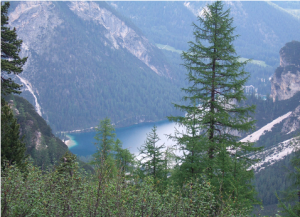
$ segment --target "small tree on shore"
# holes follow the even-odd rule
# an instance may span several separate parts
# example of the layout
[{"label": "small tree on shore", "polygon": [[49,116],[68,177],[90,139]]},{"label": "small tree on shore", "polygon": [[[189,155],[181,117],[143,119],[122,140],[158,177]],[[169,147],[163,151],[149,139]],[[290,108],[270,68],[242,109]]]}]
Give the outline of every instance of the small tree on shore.
[{"label": "small tree on shore", "polygon": [[158,179],[163,178],[164,165],[164,161],[163,150],[166,146],[163,144],[159,145],[158,142],[160,139],[157,134],[157,128],[155,125],[152,129],[152,131],[148,134],[145,142],[139,150],[139,154],[141,157],[141,165],[142,173],[146,176],[153,176],[154,180]]},{"label": "small tree on shore", "polygon": [[122,146],[122,142],[118,139],[117,139],[114,146],[114,152],[117,168],[122,170],[123,174],[127,172],[132,172],[134,160],[134,156],[130,152],[128,149],[123,149]]},{"label": "small tree on shore", "polygon": [[114,127],[113,127],[109,118],[105,118],[105,119],[100,121],[99,125],[95,128],[96,132],[96,136],[93,138],[96,140],[95,145],[97,149],[95,153],[94,152],[93,157],[94,159],[89,163],[92,165],[99,168],[104,167],[114,173],[116,169],[114,160],[113,151],[115,143],[115,138],[116,136]]}]

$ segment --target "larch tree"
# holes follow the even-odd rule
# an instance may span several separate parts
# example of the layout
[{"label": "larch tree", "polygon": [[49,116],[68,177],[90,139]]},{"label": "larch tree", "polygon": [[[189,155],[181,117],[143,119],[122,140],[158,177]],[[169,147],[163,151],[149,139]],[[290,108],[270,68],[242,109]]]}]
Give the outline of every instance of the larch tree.
[{"label": "larch tree", "polygon": [[99,168],[105,168],[110,169],[112,173],[116,172],[115,169],[115,165],[113,151],[115,143],[115,138],[116,136],[114,127],[113,127],[109,118],[105,118],[105,119],[100,121],[99,125],[95,128],[96,132],[96,134],[94,138],[96,140],[95,145],[97,149],[95,153],[94,152],[93,157],[94,159],[89,163]]},{"label": "larch tree", "polygon": [[235,27],[232,26],[233,20],[230,16],[230,10],[223,10],[223,2],[217,1],[206,7],[202,15],[198,17],[199,25],[193,24],[195,41],[189,42],[189,50],[182,53],[183,64],[188,72],[187,76],[190,86],[182,89],[186,94],[182,100],[189,102],[183,105],[173,104],[179,109],[185,113],[185,117],[169,117],[169,119],[185,127],[185,131],[176,131],[175,135],[171,136],[177,143],[182,153],[180,166],[178,166],[181,179],[194,178],[199,177],[201,173],[214,187],[216,195],[219,195],[219,206],[223,206],[221,200],[230,198],[235,206],[251,207],[254,201],[255,193],[251,182],[254,177],[254,170],[247,169],[256,161],[247,157],[247,154],[261,149],[253,147],[254,143],[241,143],[237,134],[254,129],[255,120],[251,119],[251,115],[255,110],[255,106],[240,106],[240,102],[246,99],[243,88],[249,76],[248,72],[244,71],[244,67],[247,62],[240,62],[234,48],[233,42],[238,36],[234,34]]},{"label": "larch tree", "polygon": [[93,155],[93,160],[89,163],[99,169],[103,169],[111,175],[116,175],[119,169],[125,176],[125,172],[132,172],[134,160],[134,156],[130,153],[128,149],[122,149],[122,142],[118,139],[114,139],[116,138],[115,129],[111,122],[109,118],[104,118],[106,119],[100,121],[99,125],[96,128],[96,134],[94,138],[96,140],[95,144],[97,151]]},{"label": "larch tree", "polygon": [[127,149],[123,149],[122,147],[122,143],[118,138],[115,142],[113,150],[114,150],[114,154],[116,162],[117,168],[122,170],[123,174],[125,175],[126,172],[132,172],[134,160],[134,155],[130,153],[131,152]]},{"label": "larch tree", "polygon": [[158,144],[158,143],[160,139],[157,134],[157,128],[155,125],[147,136],[145,143],[141,147],[139,150],[139,154],[141,157],[140,162],[141,160],[141,168],[143,173],[147,176],[152,176],[155,180],[159,179],[163,177],[163,172],[165,167],[164,164],[164,156],[163,150],[166,146],[163,144]]}]

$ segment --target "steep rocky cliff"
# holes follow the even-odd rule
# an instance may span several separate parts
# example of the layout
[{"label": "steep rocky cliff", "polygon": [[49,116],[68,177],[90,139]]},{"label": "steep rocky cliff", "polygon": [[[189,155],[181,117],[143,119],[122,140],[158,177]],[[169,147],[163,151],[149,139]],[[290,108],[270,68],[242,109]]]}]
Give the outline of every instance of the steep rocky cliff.
[{"label": "steep rocky cliff", "polygon": [[275,102],[276,99],[281,100],[289,99],[294,96],[300,89],[300,42],[296,41],[293,41],[286,44],[280,51],[280,66],[276,70],[274,75],[271,81],[271,96]]},{"label": "steep rocky cliff", "polygon": [[281,133],[282,132],[283,133],[289,134],[295,131],[300,129],[300,105],[299,105],[284,122]]}]

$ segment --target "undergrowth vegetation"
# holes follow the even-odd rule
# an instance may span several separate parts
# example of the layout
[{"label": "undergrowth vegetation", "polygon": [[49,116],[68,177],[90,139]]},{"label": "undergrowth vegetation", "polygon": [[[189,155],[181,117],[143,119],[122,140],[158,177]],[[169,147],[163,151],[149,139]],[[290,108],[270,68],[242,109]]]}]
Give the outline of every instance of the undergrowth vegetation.
[{"label": "undergrowth vegetation", "polygon": [[116,175],[111,177],[109,170],[102,166],[95,170],[95,174],[89,174],[84,173],[78,169],[78,164],[73,160],[69,161],[65,156],[59,166],[47,171],[43,171],[29,163],[27,174],[21,173],[17,166],[8,166],[2,174],[1,181],[1,216],[245,216],[248,210],[244,210],[240,208],[232,208],[231,203],[224,201],[220,204],[216,202],[216,196],[212,192],[212,187],[209,182],[196,180],[185,183],[182,188],[171,184],[162,189],[158,188],[160,181],[158,179],[155,183],[152,177],[148,177],[143,180],[136,176],[126,177],[121,171]]}]

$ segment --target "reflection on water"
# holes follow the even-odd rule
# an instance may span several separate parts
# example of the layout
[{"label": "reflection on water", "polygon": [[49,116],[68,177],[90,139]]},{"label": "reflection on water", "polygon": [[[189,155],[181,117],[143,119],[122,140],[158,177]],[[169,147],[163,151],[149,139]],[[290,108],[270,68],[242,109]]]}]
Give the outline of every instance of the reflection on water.
[{"label": "reflection on water", "polygon": [[[143,145],[145,141],[147,136],[146,134],[151,132],[152,127],[155,125],[157,126],[157,132],[160,139],[159,144],[163,143],[167,146],[171,145],[176,143],[173,141],[168,139],[166,135],[174,134],[174,128],[176,124],[166,120],[162,121],[153,123],[144,123],[122,128],[116,128],[116,136],[121,140],[123,144],[123,148],[127,148],[131,153],[138,154],[138,148]],[[96,150],[94,137],[97,132],[86,132],[88,133],[69,134],[70,138],[72,137],[73,142],[78,144],[69,148],[71,152],[80,156],[84,156],[93,154]]]}]

